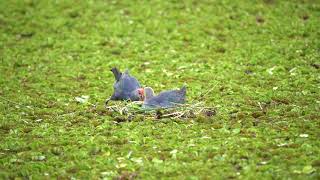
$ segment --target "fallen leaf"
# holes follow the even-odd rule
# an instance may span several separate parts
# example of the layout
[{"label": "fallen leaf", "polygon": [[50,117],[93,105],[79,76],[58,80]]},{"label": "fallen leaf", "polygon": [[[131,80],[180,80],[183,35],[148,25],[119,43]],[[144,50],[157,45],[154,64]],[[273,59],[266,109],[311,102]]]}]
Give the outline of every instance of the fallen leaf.
[{"label": "fallen leaf", "polygon": [[305,138],[306,138],[310,135],[306,134],[301,134],[298,136]]},{"label": "fallen leaf", "polygon": [[116,166],[117,169],[123,168],[127,166],[127,164],[123,163],[121,163],[117,165]]},{"label": "fallen leaf", "polygon": [[79,97],[75,97],[75,100],[80,103],[84,103],[88,102],[89,98],[89,96],[83,95]]},{"label": "fallen leaf", "polygon": [[271,68],[266,71],[271,75],[273,75],[273,70],[277,67],[275,66]]},{"label": "fallen leaf", "polygon": [[132,161],[138,164],[143,164],[143,159],[141,158],[131,158]]},{"label": "fallen leaf", "polygon": [[175,149],[171,151],[170,152],[171,156],[172,154],[172,158],[176,159],[176,153],[179,151]]},{"label": "fallen leaf", "polygon": [[42,156],[36,156],[32,157],[32,160],[37,161],[42,161],[46,159],[46,157],[41,155]]},{"label": "fallen leaf", "polygon": [[152,162],[158,164],[163,163],[163,160],[157,159],[158,158],[154,158],[153,157]]},{"label": "fallen leaf", "polygon": [[173,149],[175,150],[170,151],[170,154],[176,154],[178,150],[177,149]]}]

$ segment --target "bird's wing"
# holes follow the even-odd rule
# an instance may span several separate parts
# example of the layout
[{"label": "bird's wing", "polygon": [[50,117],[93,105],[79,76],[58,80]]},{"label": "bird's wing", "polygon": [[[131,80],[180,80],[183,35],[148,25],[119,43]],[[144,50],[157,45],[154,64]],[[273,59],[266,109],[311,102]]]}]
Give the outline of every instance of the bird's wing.
[{"label": "bird's wing", "polygon": [[119,80],[114,83],[114,96],[118,98],[118,100],[125,99],[130,99],[135,100],[135,95],[132,94],[135,90],[141,87],[137,79],[131,76],[125,72],[124,74],[123,72]]},{"label": "bird's wing", "polygon": [[131,92],[132,91],[137,89],[141,87],[140,83],[138,81],[135,77],[128,75],[130,74],[125,73],[121,78],[120,82],[123,89]]}]

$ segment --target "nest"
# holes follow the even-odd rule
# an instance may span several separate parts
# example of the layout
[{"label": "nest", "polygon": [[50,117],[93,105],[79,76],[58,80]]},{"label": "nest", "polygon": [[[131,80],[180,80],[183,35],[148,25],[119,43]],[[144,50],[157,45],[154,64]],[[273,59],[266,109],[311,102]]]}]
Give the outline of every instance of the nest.
[{"label": "nest", "polygon": [[110,106],[106,106],[106,109],[110,112],[115,113],[122,116],[134,117],[136,115],[142,114],[144,117],[156,119],[166,118],[175,119],[183,119],[194,118],[198,116],[206,116],[208,117],[213,116],[217,113],[216,112],[215,108],[205,106],[203,102],[200,102],[188,104],[181,104],[174,106],[176,107],[168,108],[159,108],[147,109],[142,107],[143,102],[139,101],[135,102],[125,102],[117,101],[119,102],[115,102]]},{"label": "nest", "polygon": [[[191,103],[182,104],[178,104],[171,108],[159,108],[147,109],[142,107],[143,102],[140,101],[128,102],[119,101],[115,102],[110,106],[106,106],[107,110],[112,113],[115,113],[122,116],[126,116],[130,119],[135,116],[140,114],[147,118],[158,119],[164,118],[177,119],[184,119],[200,117],[210,117],[216,115],[216,108],[212,107],[205,106],[204,102],[200,100],[214,90],[216,84],[192,100]],[[120,117],[120,121],[122,121]]]}]

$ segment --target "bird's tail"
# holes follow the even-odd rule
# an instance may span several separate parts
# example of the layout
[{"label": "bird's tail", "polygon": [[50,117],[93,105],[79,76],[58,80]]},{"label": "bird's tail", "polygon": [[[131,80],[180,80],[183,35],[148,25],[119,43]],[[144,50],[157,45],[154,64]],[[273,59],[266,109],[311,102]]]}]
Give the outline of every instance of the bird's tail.
[{"label": "bird's tail", "polygon": [[180,90],[182,93],[186,93],[186,89],[187,91],[186,85],[183,85]]},{"label": "bird's tail", "polygon": [[121,79],[122,73],[115,67],[111,69],[111,70],[114,75],[116,81],[119,81],[120,77]]}]

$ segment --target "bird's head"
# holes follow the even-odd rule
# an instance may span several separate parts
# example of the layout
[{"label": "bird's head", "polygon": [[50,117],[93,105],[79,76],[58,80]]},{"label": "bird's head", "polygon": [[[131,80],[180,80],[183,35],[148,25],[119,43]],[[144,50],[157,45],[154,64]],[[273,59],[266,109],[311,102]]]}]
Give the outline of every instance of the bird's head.
[{"label": "bird's head", "polygon": [[143,101],[145,97],[144,94],[144,88],[140,88],[138,89],[137,90],[137,91],[139,98],[140,101]]},{"label": "bird's head", "polygon": [[154,96],[154,92],[152,88],[150,87],[145,87],[144,90],[144,94],[145,100],[147,100],[153,97]]}]

